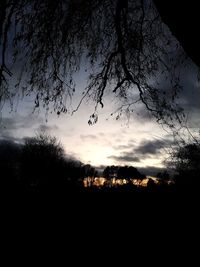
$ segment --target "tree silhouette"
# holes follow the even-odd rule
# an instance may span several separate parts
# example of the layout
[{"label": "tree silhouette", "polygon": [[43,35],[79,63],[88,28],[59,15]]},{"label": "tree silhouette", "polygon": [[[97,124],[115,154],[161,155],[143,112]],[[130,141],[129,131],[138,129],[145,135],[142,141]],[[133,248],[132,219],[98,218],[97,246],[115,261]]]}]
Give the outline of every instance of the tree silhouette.
[{"label": "tree silhouette", "polygon": [[[167,1],[153,0],[158,10],[163,22],[167,24],[173,34],[181,44],[184,49],[188,55],[194,62],[200,68],[200,55],[199,53],[200,41],[199,39],[193,30],[198,25],[199,17],[198,19],[199,14],[198,3],[197,1],[186,2],[182,2],[181,4],[177,1],[169,0]],[[190,19],[186,20],[185,17],[190,17]]]},{"label": "tree silhouette", "polygon": [[63,171],[65,166],[64,151],[62,147],[56,139],[56,138],[43,133],[42,133],[33,138],[29,138],[25,140],[25,144],[22,151],[21,160],[21,180],[24,185],[33,186],[33,187],[46,186],[46,187],[51,185],[54,186],[64,183],[64,176],[63,178],[64,173]]},{"label": "tree silhouette", "polygon": [[170,176],[167,170],[163,170],[165,171],[159,172],[157,173],[156,177],[161,178],[163,180],[169,180]]},{"label": "tree silhouette", "polygon": [[104,169],[103,173],[103,177],[111,179],[112,178],[116,178],[117,176],[118,171],[119,167],[117,166],[111,165],[113,166],[108,166]]},{"label": "tree silhouette", "polygon": [[199,176],[200,178],[200,144],[199,142],[195,142],[193,143],[189,143],[179,147],[175,150],[174,151],[172,159],[172,162],[175,168],[177,174],[175,178],[176,178],[176,183],[179,185],[188,187],[187,186],[191,185],[195,188],[197,188],[200,183]]},{"label": "tree silhouette", "polygon": [[108,178],[128,179],[134,178],[132,179],[141,179],[146,177],[140,173],[135,167],[131,166],[117,166],[111,165],[113,166],[108,166],[104,169],[103,173],[103,177]]},{"label": "tree silhouette", "polygon": [[20,144],[15,143],[11,141],[5,140],[0,140],[0,162],[1,178],[0,182],[2,187],[4,186],[8,187],[12,187],[17,185],[19,178],[20,158],[21,153],[22,149],[22,145]]},{"label": "tree silhouette", "polygon": [[119,178],[132,179],[130,178],[137,179],[141,179],[146,177],[140,173],[137,169],[138,168],[136,168],[132,166],[122,166],[124,167],[119,167],[118,172],[118,174],[117,174]]},{"label": "tree silhouette", "polygon": [[89,177],[94,177],[98,176],[98,173],[94,167],[89,164],[87,164],[83,166],[84,174],[85,177],[91,176]]},{"label": "tree silhouette", "polygon": [[[154,6],[152,1],[138,0],[119,0],[115,1],[107,0],[65,0],[51,1],[21,0],[15,1],[5,0],[0,3],[0,43],[1,47],[0,76],[0,99],[1,105],[7,98],[11,99],[19,93],[26,95],[34,93],[35,97],[35,109],[42,105],[48,109],[50,103],[53,103],[55,111],[58,115],[62,112],[68,112],[68,105],[73,95],[75,88],[74,74],[84,65],[89,72],[88,76],[89,80],[76,111],[85,98],[94,100],[94,111],[89,120],[89,125],[98,121],[98,108],[104,106],[104,96],[111,91],[115,97],[119,98],[122,106],[112,113],[118,117],[125,112],[132,113],[134,104],[141,102],[156,119],[170,125],[174,118],[181,122],[180,108],[176,105],[175,100],[181,88],[179,81],[179,71],[178,66],[184,62],[183,52],[178,43],[164,26]],[[166,76],[168,82],[165,88],[152,81],[162,79]]]}]

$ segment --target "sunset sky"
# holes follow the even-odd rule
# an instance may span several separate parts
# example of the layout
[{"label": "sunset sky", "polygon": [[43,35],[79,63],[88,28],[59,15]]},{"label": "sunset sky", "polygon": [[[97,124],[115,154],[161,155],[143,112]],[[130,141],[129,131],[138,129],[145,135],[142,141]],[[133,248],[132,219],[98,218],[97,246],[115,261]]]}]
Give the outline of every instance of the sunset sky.
[{"label": "sunset sky", "polygon": [[[172,133],[167,128],[163,129],[162,125],[158,124],[147,111],[144,105],[140,102],[135,105],[129,117],[123,116],[118,120],[116,120],[117,113],[114,112],[119,109],[119,107],[125,103],[125,98],[119,99],[119,92],[112,92],[118,80],[116,74],[123,73],[124,66],[121,70],[118,66],[115,72],[115,81],[112,77],[104,89],[103,101],[104,107],[98,109],[98,122],[93,125],[88,125],[89,116],[94,112],[95,105],[93,101],[85,102],[84,100],[78,111],[72,114],[72,111],[75,110],[81,98],[83,91],[88,84],[89,77],[92,73],[99,72],[101,59],[107,54],[106,47],[104,56],[97,57],[94,66],[89,63],[91,59],[87,54],[87,48],[89,53],[92,48],[88,48],[88,44],[92,43],[94,32],[90,32],[91,26],[86,29],[86,39],[83,47],[81,46],[80,70],[73,76],[76,86],[76,91],[72,99],[72,103],[68,102],[67,107],[68,111],[67,114],[60,114],[59,116],[53,112],[53,107],[49,105],[49,111],[47,115],[45,109],[40,107],[34,113],[34,102],[37,93],[41,91],[40,82],[35,94],[22,98],[15,97],[13,105],[8,102],[4,103],[3,107],[0,105],[0,141],[9,140],[15,142],[23,143],[24,138],[29,137],[34,137],[38,133],[43,131],[55,137],[60,141],[64,148],[66,155],[73,157],[86,164],[90,164],[101,169],[108,165],[130,165],[145,170],[146,175],[154,175],[159,169],[164,167],[164,161],[168,156],[168,152],[173,143]],[[200,73],[190,59],[186,59],[186,56],[171,33],[168,27],[164,26],[160,30],[160,26],[154,31],[153,23],[150,23],[152,31],[152,33],[146,35],[142,34],[142,41],[144,36],[154,36],[145,43],[154,43],[157,35],[160,39],[155,43],[156,48],[160,44],[170,55],[169,59],[176,62],[176,55],[181,51],[182,58],[177,64],[176,69],[171,71],[180,73],[180,83],[183,87],[178,100],[179,105],[184,108],[187,120],[187,125],[192,132],[198,131],[200,123]],[[17,94],[16,82],[21,75],[21,69],[23,73],[19,90],[22,94],[26,94],[30,88],[23,88],[23,82],[31,78],[31,76],[29,72],[33,67],[25,64],[26,60],[23,53],[26,55],[25,43],[27,47],[28,52],[30,43],[23,39],[21,44],[19,41],[19,50],[23,50],[18,59],[14,64],[13,61],[13,41],[14,31],[18,28],[11,28],[7,39],[6,61],[8,69],[11,71],[12,75],[8,77],[9,81],[9,90],[4,92],[6,95],[12,94],[13,90]],[[145,71],[144,76],[147,83],[152,88],[158,84],[161,91],[165,96],[166,91],[173,89],[168,87],[170,83],[170,76],[164,77],[162,68],[154,73],[154,67],[150,67],[150,72]],[[121,57],[125,52],[120,51],[119,47],[113,49],[111,45],[119,43],[119,34],[117,28],[117,24],[121,24],[122,19],[119,15],[119,23],[116,23],[116,16],[114,16],[111,20],[110,27],[107,22],[108,30],[105,31],[108,41],[111,46],[110,52],[117,51],[121,53]],[[45,94],[48,90],[46,84],[50,83],[50,90],[53,90],[49,73],[53,61],[59,62],[64,70],[63,61],[58,61],[58,57],[54,56],[52,60],[47,51],[48,56],[50,58],[46,72],[40,72],[45,79],[44,88]],[[126,94],[128,101],[132,102],[140,98],[137,88],[133,88],[136,83],[130,83],[134,85]],[[154,13],[148,0],[146,2],[146,14],[147,22],[151,22]],[[33,34],[33,40],[37,39],[33,43],[33,51],[38,50],[34,48],[40,48],[37,36]],[[109,28],[113,29],[113,18],[116,26],[116,32],[113,37]],[[147,54],[154,54],[154,50],[148,51],[155,45],[147,47]],[[132,51],[128,54],[130,63],[135,64],[130,55],[134,55]],[[166,33],[166,37],[162,40],[162,34],[159,36],[156,31]],[[147,89],[145,86],[143,99],[148,98]],[[130,30],[135,25],[130,15]],[[103,22],[105,22],[110,19],[105,12]],[[63,51],[57,48],[60,40],[58,37],[55,51]],[[73,44],[77,50],[77,40],[72,38]],[[158,58],[160,62],[159,53],[164,57],[165,53],[161,53],[162,49],[158,50]],[[36,62],[35,68],[38,68],[42,53],[39,58],[40,60]],[[145,67],[149,65],[144,62],[151,62],[148,64],[153,65],[151,61],[143,61]],[[141,70],[141,65],[138,71],[138,77],[134,80],[140,79],[139,75]],[[62,84],[66,84],[66,74],[63,78]],[[38,10],[34,8],[30,10],[34,14]],[[49,40],[48,35],[44,39],[44,43]],[[139,51],[143,51],[143,46],[139,45]],[[52,42],[56,40],[57,29]],[[37,30],[41,31],[45,37],[43,28]],[[101,40],[104,36],[104,29],[101,38],[96,40]],[[157,104],[159,100],[154,97],[155,103]],[[120,79],[128,77],[126,73]],[[164,104],[159,102],[162,110]],[[140,7],[143,14],[144,12],[144,7]],[[100,88],[97,83],[95,83],[96,88]],[[139,56],[137,61],[143,60]],[[90,25],[96,26],[96,16],[95,23]],[[57,82],[61,79],[56,76]],[[66,58],[61,52],[61,57]],[[104,82],[107,76],[104,74]],[[144,19],[140,24],[143,26]],[[72,33],[76,32],[73,28],[73,24]],[[123,50],[128,48],[130,46],[126,46]],[[48,93],[46,98],[50,99]],[[114,6],[115,2],[110,1]],[[106,26],[102,22],[102,27]],[[99,32],[99,28],[94,27]],[[26,70],[27,66],[31,69]],[[29,11],[28,7],[25,13]],[[122,58],[119,65],[122,64]],[[185,63],[187,66],[182,67]],[[157,61],[157,53],[156,55],[156,63]],[[115,115],[111,116],[112,112]],[[171,70],[169,66],[167,69]]]},{"label": "sunset sky", "polygon": [[[84,163],[88,163],[98,167],[115,164],[116,165],[131,165],[135,167],[143,168],[147,170],[147,175],[153,173],[154,168],[163,168],[163,161],[167,155],[167,150],[173,142],[170,133],[166,131],[151,118],[142,105],[136,105],[134,114],[128,120],[125,116],[118,120],[109,115],[119,107],[119,103],[108,95],[103,109],[99,109],[99,119],[96,125],[90,126],[88,124],[89,116],[94,112],[94,106],[92,102],[87,103],[83,103],[79,110],[71,116],[70,114],[63,114],[59,116],[50,112],[46,118],[44,109],[33,113],[34,101],[29,97],[14,103],[14,111],[10,112],[10,105],[6,103],[1,112],[1,123],[0,138],[12,140],[16,142],[21,142],[24,137],[33,137],[39,130],[44,130],[50,134],[57,137],[63,145],[66,153],[71,156],[76,158]],[[191,65],[184,70],[182,77],[183,91],[180,96],[180,103],[185,109],[188,118],[189,126],[193,128],[198,127],[200,120],[200,86],[197,80],[195,67]],[[77,80],[77,92],[73,100],[71,110],[76,107],[77,102],[80,97],[80,93],[85,84],[83,73],[79,73],[76,78]]]}]

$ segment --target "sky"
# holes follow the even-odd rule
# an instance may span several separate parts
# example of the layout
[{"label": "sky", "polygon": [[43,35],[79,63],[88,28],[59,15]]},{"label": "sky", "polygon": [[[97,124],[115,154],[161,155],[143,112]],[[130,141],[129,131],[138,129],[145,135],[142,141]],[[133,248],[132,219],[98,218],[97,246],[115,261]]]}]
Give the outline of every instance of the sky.
[{"label": "sky", "polygon": [[[0,140],[8,140],[21,143],[25,137],[33,137],[39,132],[44,131],[52,136],[56,136],[63,146],[66,154],[77,159],[86,164],[90,164],[101,169],[108,165],[131,165],[142,170],[148,175],[155,175],[157,171],[163,168],[165,159],[169,157],[168,153],[173,143],[172,133],[168,130],[157,123],[148,113],[143,105],[137,104],[134,109],[134,113],[128,119],[126,116],[116,121],[115,116],[109,116],[118,108],[120,104],[117,100],[109,95],[104,98],[104,108],[99,110],[99,118],[97,123],[93,125],[88,125],[89,116],[94,112],[94,103],[90,102],[87,103],[83,102],[79,110],[72,115],[70,113],[58,115],[50,112],[47,116],[44,109],[34,111],[34,96],[26,97],[20,100],[15,100],[12,111],[9,103],[5,103],[2,109],[0,109]],[[200,119],[200,83],[197,77],[197,68],[192,62],[188,60],[188,66],[182,71],[180,83],[184,86],[179,96],[179,103],[184,109],[187,116],[188,127],[193,131],[199,131]],[[73,107],[71,110],[76,107],[86,83],[86,73],[82,70],[75,75],[76,85],[76,92],[72,103]],[[165,85],[165,81],[159,81],[161,85]]]},{"label": "sky", "polygon": [[[1,111],[0,130],[0,139],[10,140],[16,142],[22,142],[24,137],[34,137],[39,131],[44,131],[52,136],[56,136],[63,146],[66,154],[77,159],[86,164],[90,164],[101,169],[108,165],[130,165],[138,168],[143,171],[148,175],[155,175],[160,169],[164,167],[164,160],[169,156],[168,152],[173,142],[172,136],[170,132],[162,128],[146,111],[144,106],[140,105],[136,106],[134,114],[130,118],[124,117],[116,121],[115,117],[109,115],[118,107],[117,102],[108,96],[105,100],[105,107],[99,110],[99,119],[97,123],[91,126],[88,123],[89,116],[93,113],[94,107],[93,103],[83,103],[77,112],[73,114],[62,114],[59,116],[54,113],[49,113],[47,117],[44,110],[33,112],[34,108],[34,103],[31,98],[25,98],[19,102],[15,102],[13,111],[10,110],[10,106],[7,102]],[[180,95],[179,101],[184,108],[187,115],[190,128],[198,130],[200,119],[200,85],[196,77],[196,70],[192,63],[184,71],[182,78],[183,90]],[[77,91],[79,94],[84,86],[84,78],[81,73],[77,78]],[[75,107],[80,95],[76,94],[73,103]]]}]

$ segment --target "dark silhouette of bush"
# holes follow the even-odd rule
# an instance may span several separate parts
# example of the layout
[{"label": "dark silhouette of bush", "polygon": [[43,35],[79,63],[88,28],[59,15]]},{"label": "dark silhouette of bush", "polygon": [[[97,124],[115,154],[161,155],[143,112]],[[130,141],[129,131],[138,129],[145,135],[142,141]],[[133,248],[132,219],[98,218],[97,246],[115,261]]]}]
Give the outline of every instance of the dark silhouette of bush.
[{"label": "dark silhouette of bush", "polygon": [[83,185],[83,179],[85,178],[85,174],[84,165],[83,163],[74,159],[65,159],[64,167],[63,171],[63,175],[65,180],[65,184],[69,187],[71,188],[75,188],[82,187]]},{"label": "dark silhouette of bush", "polygon": [[5,140],[0,140],[0,151],[1,185],[3,189],[5,186],[9,189],[13,188],[25,190],[29,189],[38,190],[43,189],[60,190],[72,190],[76,188],[83,188],[83,179],[88,176],[95,177],[98,175],[97,171],[89,164],[85,165],[81,162],[73,158],[67,157],[64,152],[62,145],[58,142],[56,138],[41,132],[35,137],[25,139],[24,144],[17,144],[13,142]]},{"label": "dark silhouette of bush", "polygon": [[118,178],[131,179],[131,178],[136,179],[142,179],[146,177],[140,173],[137,169],[138,168],[136,168],[132,166],[122,166],[124,167],[119,167],[118,172],[117,174]]},{"label": "dark silhouette of bush", "polygon": [[21,152],[22,148],[22,145],[20,144],[15,143],[11,141],[5,140],[0,140],[0,160],[1,180],[1,186],[12,187],[17,185],[19,177],[20,159]]},{"label": "dark silhouette of bush", "polygon": [[91,177],[97,177],[98,175],[98,173],[95,168],[90,165],[91,164],[87,164],[83,166],[84,176],[86,177],[90,176]]},{"label": "dark silhouette of bush", "polygon": [[22,184],[35,187],[40,186],[55,186],[61,184],[63,184],[65,180],[64,173],[65,166],[66,164],[64,155],[64,151],[62,147],[55,137],[50,136],[45,134],[40,134],[34,138],[29,138],[25,140],[25,144],[22,151],[21,158],[20,176]]},{"label": "dark silhouette of bush", "polygon": [[117,177],[117,175],[119,167],[117,166],[111,165],[113,166],[108,166],[104,169],[103,173],[103,177],[108,178],[112,178]]},{"label": "dark silhouette of bush", "polygon": [[40,134],[34,138],[29,138],[25,140],[25,144],[23,147],[20,160],[20,177],[22,185],[34,188],[54,188],[67,189],[78,188],[83,187],[83,179],[88,176],[95,176],[97,173],[94,167],[90,165],[85,165],[81,162],[76,160],[77,159],[70,158],[65,155],[64,150],[61,145],[56,138],[45,134]]},{"label": "dark silhouette of bush", "polygon": [[161,172],[158,172],[156,176],[156,177],[161,179],[164,180],[169,180],[170,176],[168,172],[165,170]]},{"label": "dark silhouette of bush", "polygon": [[200,143],[198,142],[193,142],[195,143],[190,143],[177,148],[173,155],[173,163],[175,166],[176,175],[175,176],[176,186],[181,187],[188,188],[189,186],[197,189],[200,184]]},{"label": "dark silhouette of bush", "polygon": [[103,177],[108,178],[114,178],[131,179],[129,178],[141,179],[145,178],[145,175],[141,174],[135,167],[131,166],[117,166],[111,165],[113,166],[108,166],[104,169],[103,173]]}]

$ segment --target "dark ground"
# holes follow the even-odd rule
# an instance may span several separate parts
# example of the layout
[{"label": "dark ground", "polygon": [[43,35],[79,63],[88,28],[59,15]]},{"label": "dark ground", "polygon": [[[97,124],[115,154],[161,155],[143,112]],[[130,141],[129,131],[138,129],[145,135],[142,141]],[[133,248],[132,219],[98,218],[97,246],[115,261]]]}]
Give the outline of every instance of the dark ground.
[{"label": "dark ground", "polygon": [[48,263],[55,265],[60,265],[62,260],[66,266],[104,266],[108,265],[131,266],[156,265],[161,266],[179,264],[189,258],[189,263],[193,266],[192,262],[198,254],[193,250],[194,256],[190,256],[188,249],[195,247],[198,241],[199,215],[199,206],[196,194],[174,190],[147,191],[143,190],[135,192],[121,191],[88,191],[72,190],[64,193],[54,190],[36,192],[30,191],[12,192],[3,194],[1,214],[2,230],[5,240],[2,247],[8,251],[7,263],[12,257],[16,262],[28,264],[32,263],[37,266],[39,262],[44,265]]}]

